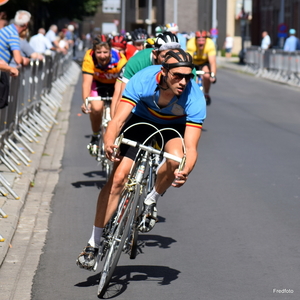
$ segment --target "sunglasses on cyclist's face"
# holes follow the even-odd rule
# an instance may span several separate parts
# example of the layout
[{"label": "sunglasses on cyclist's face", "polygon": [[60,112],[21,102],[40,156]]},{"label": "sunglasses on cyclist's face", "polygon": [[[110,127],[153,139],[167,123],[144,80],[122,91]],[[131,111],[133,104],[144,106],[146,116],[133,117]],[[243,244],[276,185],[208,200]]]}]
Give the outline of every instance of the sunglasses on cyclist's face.
[{"label": "sunglasses on cyclist's face", "polygon": [[173,79],[181,81],[184,77],[186,81],[190,81],[194,76],[195,75],[191,73],[187,74],[180,73],[176,72],[177,73],[172,73],[170,70],[169,72],[173,77]]}]

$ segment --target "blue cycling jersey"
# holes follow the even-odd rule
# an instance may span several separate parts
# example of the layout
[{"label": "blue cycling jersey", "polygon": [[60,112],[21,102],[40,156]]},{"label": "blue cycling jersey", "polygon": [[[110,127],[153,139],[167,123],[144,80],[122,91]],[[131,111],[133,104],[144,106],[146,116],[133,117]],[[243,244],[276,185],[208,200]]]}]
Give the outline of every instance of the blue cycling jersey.
[{"label": "blue cycling jersey", "polygon": [[161,76],[161,65],[152,65],[140,71],[133,76],[127,84],[124,92],[121,101],[129,103],[133,106],[132,114],[133,113],[149,121],[161,124],[186,124],[186,126],[190,126],[202,128],[203,122],[206,116],[206,103],[203,93],[199,88],[197,84],[192,80],[189,81],[184,91],[179,97],[175,96],[166,107],[161,108],[157,105],[160,93],[158,86]]}]

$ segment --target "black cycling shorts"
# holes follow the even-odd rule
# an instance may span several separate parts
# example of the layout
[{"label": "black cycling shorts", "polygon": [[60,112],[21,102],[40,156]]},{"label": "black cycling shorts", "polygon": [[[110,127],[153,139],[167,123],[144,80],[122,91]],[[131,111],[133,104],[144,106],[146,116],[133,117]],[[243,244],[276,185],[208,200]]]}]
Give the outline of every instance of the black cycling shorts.
[{"label": "black cycling shorts", "polygon": [[206,63],[198,65],[194,65],[196,70],[203,70],[201,69],[205,66],[209,66],[208,67],[210,71],[210,66],[209,62],[206,62]]},{"label": "black cycling shorts", "polygon": [[[135,126],[134,126],[129,129],[124,133],[124,137],[138,142],[143,143],[150,135],[156,131],[153,127],[148,125],[140,124]],[[185,124],[171,124],[167,125],[150,122],[149,121],[138,116],[132,113],[129,118],[123,127],[122,132],[130,126],[137,123],[142,122],[150,123],[155,126],[159,129],[168,128],[172,128],[177,130],[183,137],[185,130]],[[138,150],[139,149],[123,144],[120,147],[120,155],[130,158],[134,160]],[[165,130],[161,132],[165,144],[170,140],[174,138],[178,138],[180,136],[172,130]],[[156,133],[155,138],[159,146],[161,147],[162,143],[160,135]]]}]

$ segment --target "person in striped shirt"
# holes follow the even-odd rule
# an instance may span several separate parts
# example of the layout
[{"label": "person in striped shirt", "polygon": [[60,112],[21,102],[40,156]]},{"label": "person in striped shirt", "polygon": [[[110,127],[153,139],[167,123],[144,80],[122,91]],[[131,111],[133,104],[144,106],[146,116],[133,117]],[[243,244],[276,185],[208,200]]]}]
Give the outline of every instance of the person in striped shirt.
[{"label": "person in striped shirt", "polygon": [[9,64],[13,58],[17,64],[28,65],[31,59],[24,57],[22,57],[20,49],[20,39],[19,34],[27,29],[29,21],[30,21],[31,15],[28,11],[20,10],[16,12],[14,20],[12,24],[0,29],[0,60],[3,63]]}]

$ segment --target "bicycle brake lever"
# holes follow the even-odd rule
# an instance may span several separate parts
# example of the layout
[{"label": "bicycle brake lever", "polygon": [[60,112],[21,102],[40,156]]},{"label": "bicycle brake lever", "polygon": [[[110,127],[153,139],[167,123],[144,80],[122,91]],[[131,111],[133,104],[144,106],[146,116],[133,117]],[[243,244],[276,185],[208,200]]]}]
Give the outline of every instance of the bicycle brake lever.
[{"label": "bicycle brake lever", "polygon": [[178,169],[180,173],[183,169],[185,165],[186,160],[186,156],[185,153],[182,159],[178,168]]},{"label": "bicycle brake lever", "polygon": [[122,140],[124,136],[123,132],[117,139],[116,142],[117,147],[114,149],[112,156],[114,158],[116,157],[118,150],[122,142]]}]

